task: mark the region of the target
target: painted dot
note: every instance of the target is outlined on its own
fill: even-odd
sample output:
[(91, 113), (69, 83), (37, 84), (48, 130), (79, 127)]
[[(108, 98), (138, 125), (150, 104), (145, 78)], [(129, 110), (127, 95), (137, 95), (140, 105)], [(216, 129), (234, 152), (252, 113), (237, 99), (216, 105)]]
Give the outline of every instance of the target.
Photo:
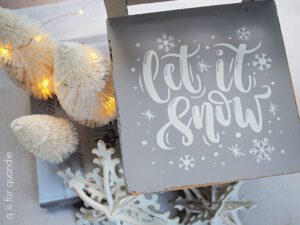
[(205, 46), (206, 50), (210, 50), (210, 46), (206, 46), (206, 48)]
[(141, 105), (141, 102), (138, 102), (138, 105)]
[(285, 154), (287, 152), (283, 149), (279, 152), (281, 152), (281, 154)]
[(155, 151), (157, 149), (153, 148), (152, 147), (152, 151)]
[(140, 58), (135, 59), (139, 62), (140, 60)]
[(149, 134), (149, 130), (147, 130), (146, 133)]
[(145, 146), (149, 143), (145, 140), (144, 140), (141, 142), (142, 146)]
[(222, 162), (221, 165), (224, 166), (227, 164), (224, 162)]
[(239, 132), (237, 132), (236, 135), (237, 138), (241, 138), (242, 136), (243, 135)]
[(223, 148), (223, 145), (221, 144), (220, 143), (219, 148)]
[(214, 165), (217, 165), (217, 162), (214, 162)]
[(194, 43), (196, 43), (196, 40), (194, 40)]
[(272, 130), (269, 130), (268, 133), (271, 134), (272, 132)]
[(222, 134), (225, 134), (225, 131), (222, 131)]
[(216, 151), (214, 154), (215, 157), (218, 157), (219, 155), (218, 151), (217, 153)]
[(283, 131), (280, 131), (280, 134), (283, 134)]
[(134, 68), (131, 68), (131, 71), (134, 72), (136, 71), (136, 68), (132, 67)]
[(271, 85), (273, 85), (274, 87), (275, 83), (274, 80), (273, 82), (272, 80)]
[(140, 126), (140, 122), (137, 122), (137, 125)]
[(214, 34), (212, 37), (211, 35), (211, 39), (215, 39), (215, 38)]
[(250, 64), (252, 63), (247, 63), (248, 66), (252, 65)]
[(181, 41), (182, 40), (178, 40), (179, 44)]
[(233, 40), (232, 39), (231, 35), (230, 37), (228, 37), (229, 40)]
[(220, 49), (219, 50), (218, 49), (216, 53), (218, 56), (222, 56), (224, 53), (224, 51)]
[(279, 117), (277, 117), (277, 120), (280, 121), (282, 119)]
[(136, 47), (140, 47), (142, 45), (140, 43), (136, 43)]
[(256, 75), (256, 72), (253, 72), (253, 75)]
[(138, 90), (136, 89), (139, 87), (135, 86), (133, 88), (134, 90)]
[(202, 161), (206, 160), (206, 158), (207, 157), (203, 156), (201, 158)]
[(169, 164), (172, 165), (175, 163), (173, 161), (169, 161)]
[(271, 120), (269, 120), (268, 123), (271, 124)]
[(154, 161), (153, 160), (151, 164), (154, 165), (157, 163)]

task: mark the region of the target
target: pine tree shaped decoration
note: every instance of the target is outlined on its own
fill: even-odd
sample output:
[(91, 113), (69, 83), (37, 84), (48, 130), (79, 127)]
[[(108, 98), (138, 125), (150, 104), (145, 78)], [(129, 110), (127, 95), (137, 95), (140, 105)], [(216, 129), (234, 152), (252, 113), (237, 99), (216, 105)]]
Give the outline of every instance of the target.
[(108, 59), (95, 49), (89, 46), (81, 44), (69, 42), (60, 44), (55, 55), (55, 75), (56, 93), (61, 105), (70, 117), (81, 124), (91, 127), (96, 127), (104, 125), (116, 118), (116, 109), (114, 92), (111, 73), (111, 65)]
[(61, 163), (64, 159), (68, 158), (71, 154), (75, 152), (78, 144), (78, 136), (76, 131), (72, 124), (68, 121), (60, 118), (56, 118), (48, 115), (30, 115), (28, 116), (24, 116), (14, 120), (11, 124), (11, 128), (16, 136), (18, 140), (25, 148), (27, 150), (37, 157), (42, 159), (51, 163)]
[(41, 25), (31, 21), (26, 17), (16, 14), (14, 11), (7, 9), (0, 8), (0, 66), (6, 69), (12, 80), (22, 87), (35, 97), (45, 100), (53, 96), (54, 92), (53, 77), (53, 55), (55, 43), (48, 35), (41, 30)]

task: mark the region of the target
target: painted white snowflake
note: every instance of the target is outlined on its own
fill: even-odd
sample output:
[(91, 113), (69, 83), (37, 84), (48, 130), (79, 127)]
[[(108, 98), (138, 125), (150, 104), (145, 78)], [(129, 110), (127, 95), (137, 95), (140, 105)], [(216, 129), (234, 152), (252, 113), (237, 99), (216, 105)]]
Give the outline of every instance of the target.
[(208, 71), (211, 66), (204, 62), (204, 61), (203, 59), (200, 63), (200, 60), (197, 64), (198, 69), (202, 72), (200, 73), (206, 72), (204, 71)]
[(195, 165), (195, 159), (189, 155), (187, 155), (180, 157), (179, 169), (180, 168), (181, 168), (187, 171), (188, 171), (194, 167)]
[(236, 143), (235, 145), (234, 145), (229, 148), (227, 148), (231, 151), (235, 158), (239, 158), (243, 156), (244, 156), (246, 155), (242, 152), (241, 151), (241, 147), (240, 149)]
[(158, 49), (160, 50), (164, 50), (165, 52), (169, 52), (170, 50), (176, 46), (174, 41), (174, 37), (169, 35), (165, 33), (160, 37), (158, 39), (157, 37), (156, 41), (158, 45)]
[(263, 138), (265, 139), (258, 141), (260, 140), (255, 139), (252, 141), (253, 145), (251, 149), (250, 150), (250, 154), (254, 156), (255, 156), (256, 161), (259, 163), (262, 161), (271, 161), (272, 159), (272, 154), (275, 150), (275, 148), (269, 144), (269, 140), (267, 138)]
[(237, 30), (236, 33), (239, 40), (244, 41), (248, 41), (250, 39), (251, 35), (252, 35), (250, 30), (247, 27), (243, 26)]
[(261, 71), (264, 71), (266, 69), (270, 69), (272, 65), (272, 59), (269, 57), (267, 57), (267, 54), (263, 53), (261, 54), (256, 54), (255, 57), (255, 61), (253, 61), (253, 66), (255, 67), (259, 67), (257, 68)]
[(143, 116), (150, 122), (152, 120), (157, 117), (154, 113), (149, 110), (146, 111), (140, 114)]
[(274, 117), (277, 115), (278, 110), (278, 106), (271, 102), (268, 108), (268, 112), (272, 114)]

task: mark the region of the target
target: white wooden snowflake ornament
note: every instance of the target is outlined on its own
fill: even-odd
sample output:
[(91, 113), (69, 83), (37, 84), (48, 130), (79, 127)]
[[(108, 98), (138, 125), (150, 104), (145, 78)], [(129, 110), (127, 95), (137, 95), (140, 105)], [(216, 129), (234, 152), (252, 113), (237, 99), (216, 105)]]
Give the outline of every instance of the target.
[(69, 168), (64, 172), (59, 172), (59, 175), (64, 179), (64, 183), (75, 190), (78, 194), (80, 198), (84, 201), (85, 205), (77, 215), (77, 224), (81, 225), (94, 224), (109, 224), (126, 225), (173, 225), (178, 224), (179, 218), (169, 218), (170, 214), (169, 212), (160, 212), (160, 205), (157, 201), (159, 196), (155, 195), (150, 196), (140, 195), (128, 195), (125, 188), (125, 181), (123, 177), (123, 172), (120, 166), (120, 160), (117, 158), (111, 158), (114, 153), (114, 149), (106, 149), (105, 143), (100, 140), (97, 145), (98, 148), (93, 150), (92, 153), (98, 157), (92, 161), (98, 166), (90, 173), (88, 173), (84, 178), (78, 170), (74, 175)]
[(183, 190), (184, 196), (180, 196), (175, 199), (172, 203), (174, 207), (181, 211), (186, 212), (180, 224), (187, 225), (211, 225), (215, 224), (238, 225), (242, 225), (238, 215), (238, 211), (243, 210), (250, 209), (255, 206), (254, 203), (246, 200), (242, 200), (238, 197), (238, 193), (240, 189), (242, 183), (240, 182), (236, 184), (231, 184), (201, 188), (195, 188)]

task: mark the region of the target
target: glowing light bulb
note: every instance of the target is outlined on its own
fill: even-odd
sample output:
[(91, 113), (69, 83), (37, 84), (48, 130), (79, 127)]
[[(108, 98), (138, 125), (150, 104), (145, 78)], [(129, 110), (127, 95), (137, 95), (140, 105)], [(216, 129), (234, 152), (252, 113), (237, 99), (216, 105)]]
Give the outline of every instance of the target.
[(83, 10), (79, 10), (78, 13), (79, 15), (83, 15), (84, 11)]
[(7, 56), (9, 54), (9, 50), (6, 48), (0, 47), (0, 55)]
[(45, 78), (46, 79), (43, 79), (41, 83), (38, 84), (38, 88), (44, 96), (50, 96), (51, 94), (49, 90), (49, 79)]
[(48, 89), (49, 84), (49, 80), (48, 79), (44, 79), (42, 83), (44, 87), (47, 87)]
[(43, 38), (39, 35), (35, 37), (35, 41), (38, 42), (40, 42), (42, 39)]
[(109, 111), (114, 112), (116, 108), (116, 102), (114, 97), (108, 97), (107, 101), (106, 102), (106, 103), (108, 107)]
[(94, 51), (93, 53), (92, 51), (91, 56), (93, 59), (97, 58), (97, 55)]

